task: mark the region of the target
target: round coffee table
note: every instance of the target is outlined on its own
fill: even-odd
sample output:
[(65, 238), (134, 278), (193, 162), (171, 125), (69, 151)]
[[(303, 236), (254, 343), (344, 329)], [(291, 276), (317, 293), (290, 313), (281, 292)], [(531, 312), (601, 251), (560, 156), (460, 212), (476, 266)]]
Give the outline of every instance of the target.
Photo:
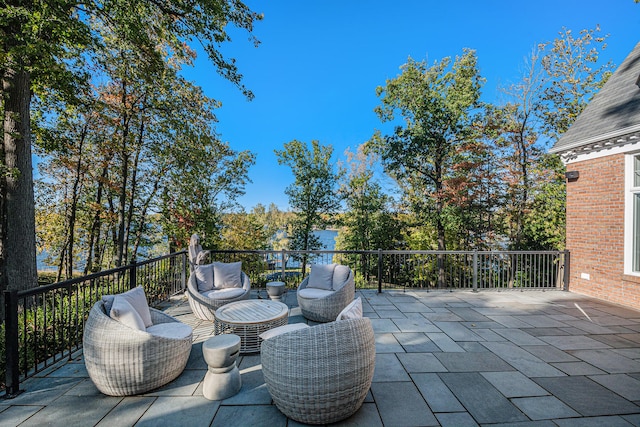
[(288, 307), (284, 304), (276, 301), (258, 300), (244, 300), (227, 304), (219, 308), (215, 312), (214, 331), (215, 335), (230, 333), (238, 335), (241, 339), (240, 353), (255, 353), (260, 351), (261, 340), (258, 336), (268, 330), (288, 323)]

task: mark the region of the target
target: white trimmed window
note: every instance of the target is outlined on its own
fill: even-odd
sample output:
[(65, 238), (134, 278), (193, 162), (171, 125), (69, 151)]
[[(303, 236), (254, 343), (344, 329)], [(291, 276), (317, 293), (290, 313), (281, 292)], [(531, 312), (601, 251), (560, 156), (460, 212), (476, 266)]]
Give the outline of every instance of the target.
[(626, 171), (625, 219), (625, 274), (628, 274), (640, 276), (640, 154), (627, 155), (625, 167)]

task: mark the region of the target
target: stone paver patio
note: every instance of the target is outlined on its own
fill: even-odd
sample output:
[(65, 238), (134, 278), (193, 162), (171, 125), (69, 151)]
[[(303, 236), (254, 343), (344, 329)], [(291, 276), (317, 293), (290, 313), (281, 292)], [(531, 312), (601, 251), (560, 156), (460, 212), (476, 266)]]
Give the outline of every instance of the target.
[[(640, 312), (579, 295), (558, 291), (457, 292), (395, 291), (358, 291), (364, 302), (365, 316), (371, 318), (376, 335), (376, 367), (372, 387), (362, 408), (352, 417), (338, 424), (342, 426), (578, 426), (640, 426)], [(258, 426), (296, 426), (301, 425), (283, 416), (273, 404), (263, 380), (259, 355), (240, 356), (239, 363), (243, 385), (240, 393), (223, 401), (208, 401), (202, 395), (201, 389), (206, 367), (201, 351), (202, 342), (213, 333), (212, 324), (194, 318), (182, 297), (166, 311), (194, 327), (194, 344), (187, 368), (179, 378), (164, 387), (144, 395), (123, 398), (101, 395), (89, 379), (81, 356), (25, 382), (22, 387), (27, 391), (12, 400), (0, 400), (0, 426)], [(284, 300), (291, 307), (289, 323), (305, 321), (296, 305), (295, 292), (289, 291)]]

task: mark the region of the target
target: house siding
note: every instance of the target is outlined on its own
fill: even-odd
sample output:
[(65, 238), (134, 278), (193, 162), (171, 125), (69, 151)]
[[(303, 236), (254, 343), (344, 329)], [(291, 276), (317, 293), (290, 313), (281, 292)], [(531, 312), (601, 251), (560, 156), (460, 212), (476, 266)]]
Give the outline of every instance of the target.
[(579, 171), (579, 179), (567, 182), (567, 212), (566, 245), (571, 253), (571, 264), (570, 291), (588, 295), (612, 302), (640, 309), (640, 278), (625, 276), (624, 271), (625, 155), (619, 154), (567, 164), (567, 171)]

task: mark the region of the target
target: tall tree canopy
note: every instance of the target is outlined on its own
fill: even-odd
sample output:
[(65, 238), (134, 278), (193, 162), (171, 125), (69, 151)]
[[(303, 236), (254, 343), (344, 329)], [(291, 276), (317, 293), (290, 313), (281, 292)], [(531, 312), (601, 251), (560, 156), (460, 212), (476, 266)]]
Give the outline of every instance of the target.
[[(88, 80), (82, 63), (91, 58), (100, 58), (104, 49), (120, 52), (124, 65), (133, 57), (136, 64), (144, 64), (139, 75), (171, 65), (189, 64), (195, 53), (189, 45), (195, 42), (202, 46), (219, 73), (235, 84), (251, 99), (252, 93), (241, 84), (241, 76), (233, 60), (223, 56), (219, 49), (220, 44), (231, 39), (225, 30), (229, 24), (252, 32), (254, 22), (262, 18), (239, 0), (196, 0), (192, 2), (136, 0), (124, 2), (116, 0), (79, 2), (71, 0), (9, 0), (0, 7), (0, 67), (3, 122), (3, 144), (0, 153), (2, 167), (0, 171), (0, 290), (6, 289), (9, 283), (15, 288), (27, 288), (36, 285), (35, 232), (33, 182), (31, 158), (31, 95), (42, 98), (55, 98), (69, 101), (82, 94)], [(123, 69), (120, 81), (126, 86), (128, 75)], [(122, 124), (126, 125), (127, 116), (121, 114)], [(157, 72), (146, 75), (157, 77)]]

